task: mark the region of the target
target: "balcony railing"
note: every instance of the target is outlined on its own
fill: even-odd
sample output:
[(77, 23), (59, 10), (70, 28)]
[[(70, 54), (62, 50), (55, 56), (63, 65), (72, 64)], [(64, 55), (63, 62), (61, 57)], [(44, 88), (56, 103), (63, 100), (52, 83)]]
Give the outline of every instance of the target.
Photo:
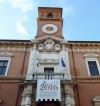
[(34, 80), (43, 79), (58, 79), (62, 80), (69, 79), (66, 74), (62, 73), (54, 73), (50, 74), (44, 73), (35, 73), (33, 74), (33, 78)]

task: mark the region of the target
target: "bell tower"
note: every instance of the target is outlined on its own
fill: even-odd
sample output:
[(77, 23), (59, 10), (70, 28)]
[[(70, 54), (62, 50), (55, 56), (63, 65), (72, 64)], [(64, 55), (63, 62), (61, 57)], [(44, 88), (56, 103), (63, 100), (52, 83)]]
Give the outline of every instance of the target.
[(48, 36), (52, 35), (53, 36), (58, 37), (63, 39), (64, 38), (62, 34), (63, 21), (62, 16), (62, 8), (57, 8), (43, 7), (39, 7), (38, 10), (37, 26), (37, 33), (36, 38), (39, 37)]

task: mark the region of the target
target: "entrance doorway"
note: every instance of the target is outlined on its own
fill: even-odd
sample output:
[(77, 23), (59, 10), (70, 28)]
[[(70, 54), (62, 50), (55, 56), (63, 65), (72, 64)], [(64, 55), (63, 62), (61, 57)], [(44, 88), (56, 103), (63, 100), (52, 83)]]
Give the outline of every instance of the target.
[(42, 101), (44, 102), (40, 102), (36, 105), (39, 106), (60, 106), (59, 102), (53, 101)]

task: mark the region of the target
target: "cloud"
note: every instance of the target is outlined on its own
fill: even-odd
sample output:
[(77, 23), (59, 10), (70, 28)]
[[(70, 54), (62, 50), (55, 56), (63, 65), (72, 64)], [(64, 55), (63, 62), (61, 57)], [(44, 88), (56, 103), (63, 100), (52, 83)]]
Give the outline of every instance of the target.
[(25, 22), (29, 21), (29, 19), (28, 15), (24, 14), (23, 16), (23, 14), (19, 16), (16, 18), (16, 21)]
[(72, 39), (71, 35), (69, 35), (65, 33), (63, 33), (64, 39), (67, 40), (71, 40)]
[(73, 5), (69, 2), (71, 0), (52, 0), (51, 8), (52, 7), (55, 5), (56, 7), (60, 7), (63, 8), (63, 15), (68, 17), (69, 16), (76, 14), (75, 13), (75, 9)]
[(30, 10), (33, 10), (36, 5), (37, 7), (37, 1), (29, 0), (0, 0), (0, 3), (9, 3), (13, 8), (17, 8), (21, 9), (22, 12), (26, 12)]
[(0, 0), (0, 2), (3, 2), (5, 0)]
[(65, 16), (68, 16), (76, 14), (75, 13), (75, 9), (73, 5), (68, 3), (70, 2), (67, 0), (58, 0), (60, 5), (61, 5), (62, 8), (63, 6), (63, 12)]
[(75, 10), (74, 10), (73, 6), (69, 5), (65, 6), (64, 5), (63, 12), (64, 10), (64, 15), (68, 16), (73, 15), (75, 14)]
[(27, 15), (24, 15), (22, 18), (23, 21), (28, 21), (29, 20)]
[(6, 3), (7, 0), (0, 0), (0, 3)]
[(22, 25), (20, 21), (18, 21), (17, 24), (17, 30), (20, 34), (22, 36), (28, 36), (28, 34), (25, 29), (23, 25)]
[(23, 12), (27, 12), (29, 10), (33, 10), (34, 6), (35, 6), (35, 2), (34, 2), (31, 0), (7, 0), (10, 2), (8, 3), (12, 3), (11, 4), (14, 8), (18, 8), (22, 10)]

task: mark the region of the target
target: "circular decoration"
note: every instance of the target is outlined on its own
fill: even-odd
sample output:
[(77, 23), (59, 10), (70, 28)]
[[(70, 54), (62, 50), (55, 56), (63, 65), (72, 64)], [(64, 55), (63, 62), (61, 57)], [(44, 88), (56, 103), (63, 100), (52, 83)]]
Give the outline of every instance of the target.
[(45, 24), (42, 28), (42, 30), (43, 32), (48, 34), (52, 34), (58, 31), (58, 27), (56, 25), (52, 24)]

